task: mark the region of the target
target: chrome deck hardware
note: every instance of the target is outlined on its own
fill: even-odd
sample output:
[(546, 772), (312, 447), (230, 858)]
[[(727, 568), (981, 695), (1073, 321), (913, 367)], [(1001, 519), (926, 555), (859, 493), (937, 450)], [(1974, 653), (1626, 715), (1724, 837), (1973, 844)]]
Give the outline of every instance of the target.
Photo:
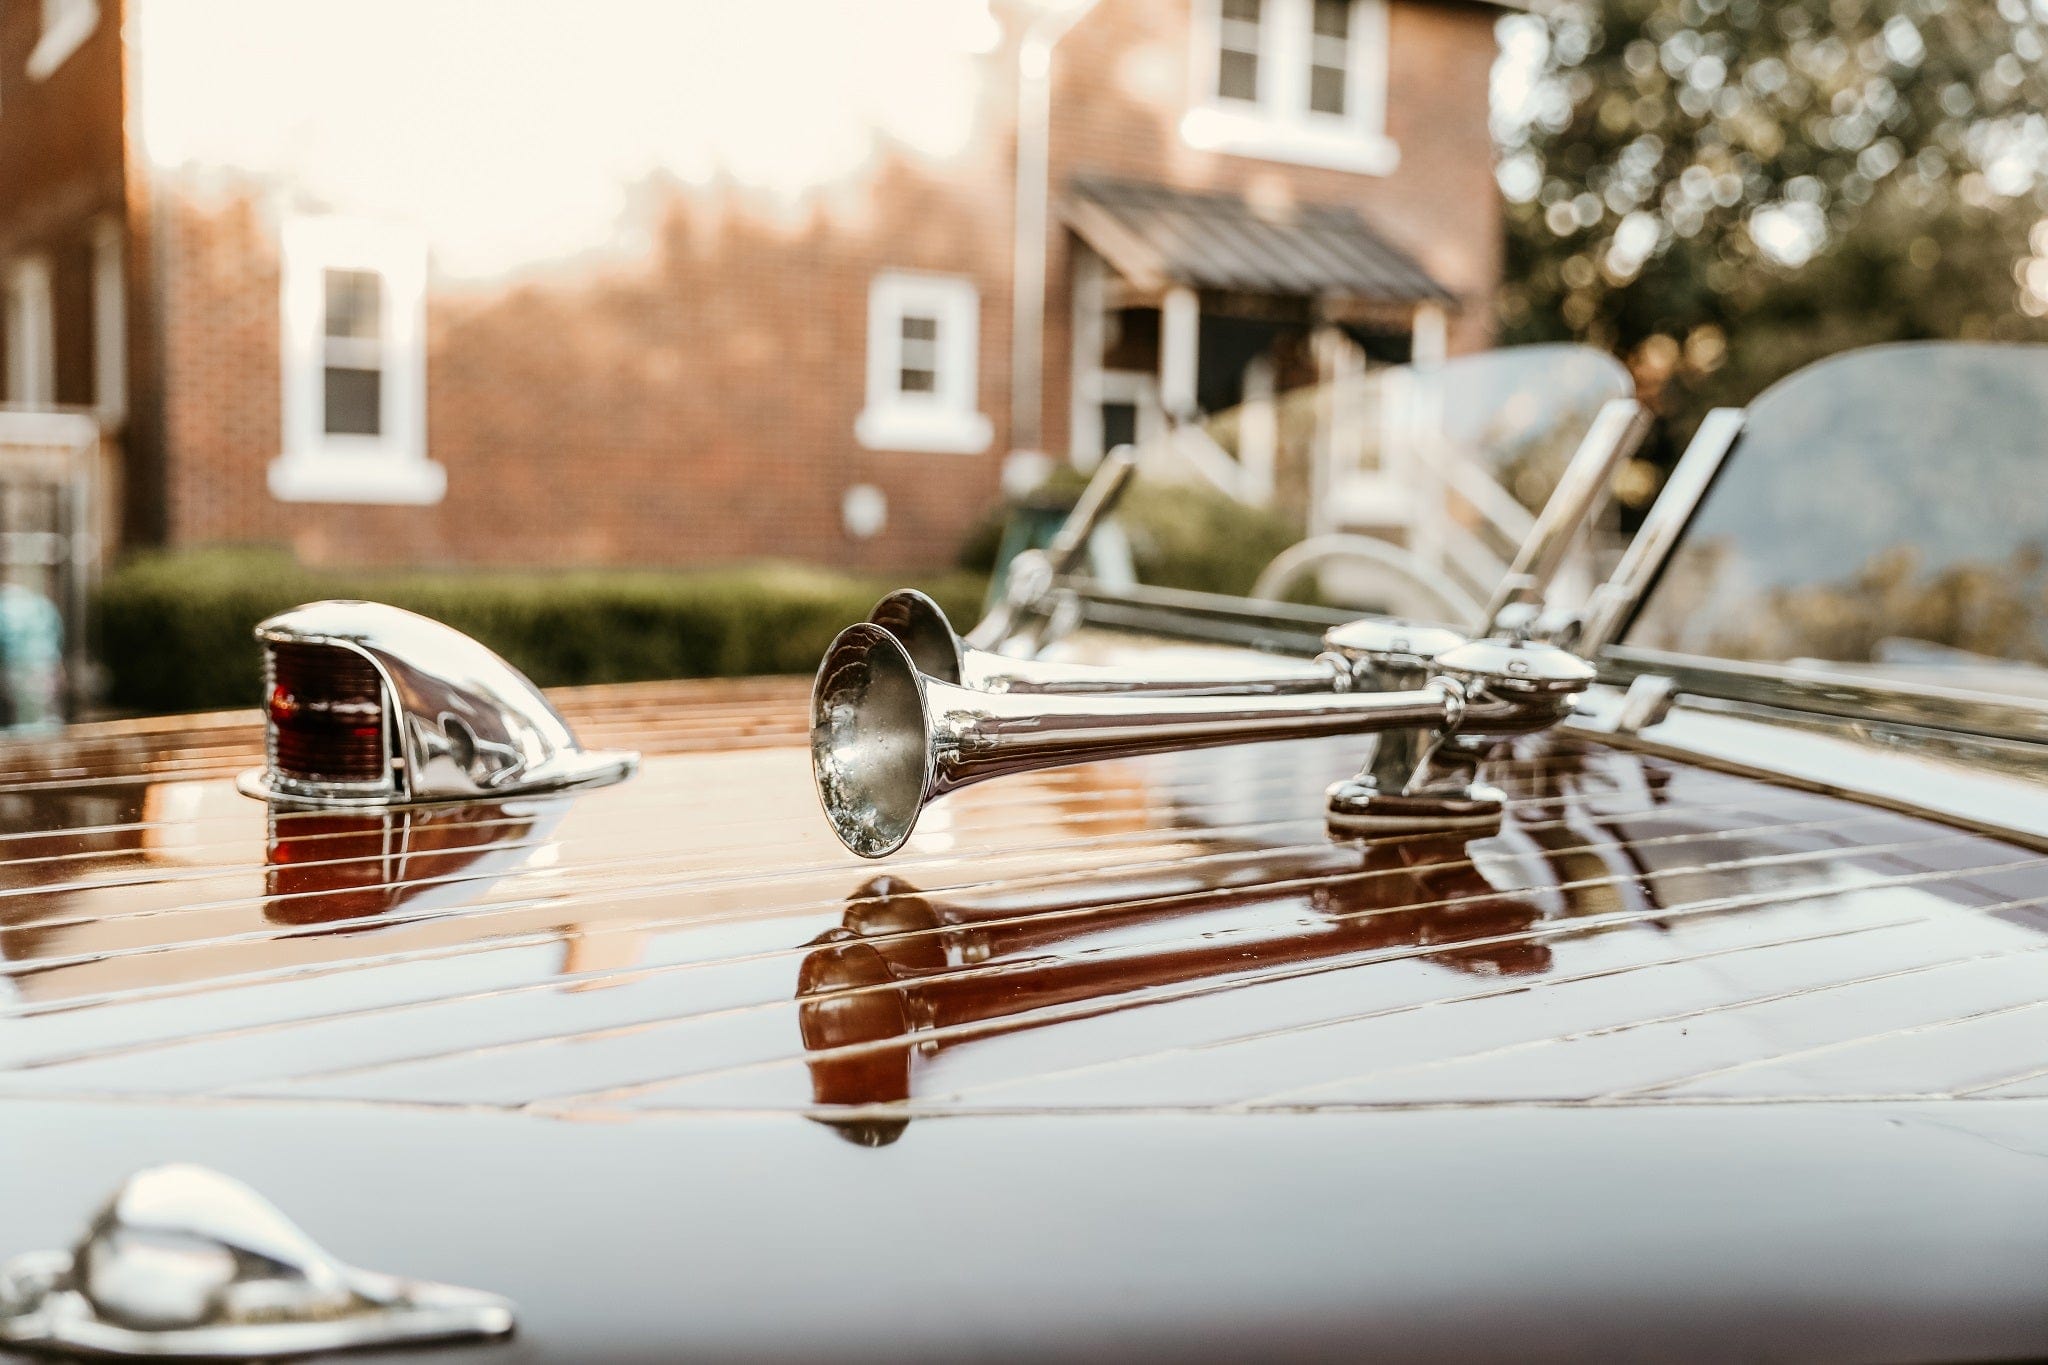
[[(1454, 734), (1490, 738), (1541, 730), (1563, 718), (1594, 677), (1589, 665), (1554, 647), (1532, 642), (1482, 641), (1448, 647), (1395, 622), (1337, 628), (1327, 642), (1382, 674), (1420, 681), (1414, 687), (1372, 692), (1172, 694), (1127, 677), (1120, 693), (1022, 695), (978, 690), (925, 675), (895, 636), (871, 622), (850, 626), (830, 646), (814, 685), (811, 713), (814, 779), (827, 819), (846, 847), (865, 857), (883, 857), (904, 845), (925, 805), (955, 789), (991, 778), (1102, 759), (1212, 746), (1331, 735), (1412, 732), (1398, 765), (1392, 758), (1332, 792), (1332, 816), (1345, 828), (1498, 817), (1499, 795), (1469, 780), (1480, 750), (1444, 744)], [(1406, 629), (1418, 635), (1380, 638), (1382, 632)]]
[[(1331, 825), (1344, 831), (1400, 829), (1416, 822), (1433, 825), (1482, 823), (1498, 817), (1501, 804), (1498, 792), (1490, 788), (1474, 788), (1470, 773), (1462, 784), (1451, 780), (1446, 772), (1424, 773), (1425, 764), (1441, 747), (1441, 736), (1423, 729), (1390, 729), (1377, 738), (1371, 759), (1359, 776), (1331, 786), (1327, 794)], [(1441, 656), (1466, 644), (1464, 637), (1449, 629), (1388, 620), (1366, 619), (1333, 628), (1325, 635), (1325, 646), (1348, 662), (1367, 689), (1385, 692), (1418, 689), (1428, 683)]]
[(29, 1253), (0, 1267), (0, 1346), (62, 1354), (161, 1359), (269, 1360), (333, 1350), (505, 1335), (514, 1328), (514, 1306), (497, 1295), (359, 1270), (331, 1257), (249, 1187), (207, 1168), (174, 1164), (137, 1172), (113, 1194), (72, 1250)]
[[(1595, 678), (1593, 667), (1565, 650), (1540, 642), (1515, 639), (1486, 639), (1442, 650), (1415, 672), (1460, 687), (1466, 702), (1462, 716), (1436, 732), (1394, 731), (1380, 736), (1373, 758), (1359, 776), (1333, 785), (1327, 792), (1329, 825), (1341, 833), (1372, 835), (1417, 830), (1488, 827), (1499, 820), (1506, 800), (1502, 792), (1478, 780), (1485, 753), (1499, 740), (1546, 729), (1564, 719)], [(1330, 633), (1333, 638), (1353, 629), (1341, 626)]]
[(267, 765), (240, 775), (238, 788), (256, 798), (309, 806), (381, 807), (419, 802), (482, 799), (612, 782), (632, 774), (638, 755), (624, 751), (587, 751), (541, 693), (523, 674), (478, 642), (439, 622), (385, 604), (326, 600), (267, 618), (255, 628), (265, 653)]

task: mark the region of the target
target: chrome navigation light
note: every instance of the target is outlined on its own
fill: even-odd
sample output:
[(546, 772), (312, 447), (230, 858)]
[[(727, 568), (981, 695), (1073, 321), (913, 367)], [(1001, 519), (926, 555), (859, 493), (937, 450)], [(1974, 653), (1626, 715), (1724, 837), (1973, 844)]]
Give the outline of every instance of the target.
[(204, 1167), (176, 1165), (138, 1171), (113, 1194), (72, 1249), (24, 1254), (0, 1267), (0, 1346), (76, 1355), (164, 1359), (270, 1360), (343, 1349), (505, 1335), (514, 1329), (514, 1308), (498, 1295), (360, 1270), (329, 1255), (265, 1199), (241, 1183)]
[(383, 604), (340, 600), (312, 603), (267, 619), (255, 629), (263, 648), (267, 766), (243, 774), (237, 784), (249, 796), (300, 805), (365, 807), (490, 798), (618, 781), (633, 772), (638, 756), (626, 751), (587, 751), (537, 688), (512, 666), (470, 637), (423, 616)]

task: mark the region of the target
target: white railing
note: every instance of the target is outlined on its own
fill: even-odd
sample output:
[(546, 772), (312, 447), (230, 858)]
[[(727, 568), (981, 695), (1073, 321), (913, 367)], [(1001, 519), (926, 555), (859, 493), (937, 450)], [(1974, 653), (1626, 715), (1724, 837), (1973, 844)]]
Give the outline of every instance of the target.
[(1248, 505), (1262, 505), (1270, 496), (1270, 487), (1262, 488), (1255, 471), (1237, 460), (1201, 426), (1161, 415), (1156, 427), (1158, 434), (1138, 446), (1139, 474), (1169, 482), (1196, 482)]
[[(1537, 523), (1526, 501), (1539, 502), (1597, 413), (1632, 389), (1628, 375), (1612, 358), (1579, 346), (1512, 348), (1428, 366), (1367, 370), (1362, 350), (1337, 333), (1319, 337), (1318, 363), (1324, 382), (1274, 395), (1268, 371), (1247, 375), (1247, 402), (1198, 424), (1148, 412), (1139, 464), (1149, 476), (1203, 485), (1248, 505), (1271, 505), (1286, 465), (1291, 509), (1303, 514), (1309, 538), (1333, 545), (1365, 537), (1387, 543), (1410, 562), (1420, 579), (1449, 584), (1480, 601), (1490, 599)], [(1538, 464), (1534, 485), (1519, 497), (1503, 480), (1531, 483), (1526, 460)], [(1565, 578), (1585, 578), (1575, 565)]]

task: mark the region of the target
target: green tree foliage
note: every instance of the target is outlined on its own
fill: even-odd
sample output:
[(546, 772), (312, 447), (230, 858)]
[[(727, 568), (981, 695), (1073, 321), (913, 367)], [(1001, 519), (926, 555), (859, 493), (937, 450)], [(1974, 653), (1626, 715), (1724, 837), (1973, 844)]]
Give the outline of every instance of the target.
[(1683, 436), (1709, 405), (1744, 402), (1776, 378), (1819, 357), (1855, 346), (1912, 338), (2048, 339), (2048, 192), (2048, 0), (1574, 0), (1542, 17), (1504, 20), (1500, 179), (1509, 199), (1509, 274), (1501, 305), (1504, 334), (1513, 341), (1576, 339), (1613, 350), (1630, 362), (1645, 395)]

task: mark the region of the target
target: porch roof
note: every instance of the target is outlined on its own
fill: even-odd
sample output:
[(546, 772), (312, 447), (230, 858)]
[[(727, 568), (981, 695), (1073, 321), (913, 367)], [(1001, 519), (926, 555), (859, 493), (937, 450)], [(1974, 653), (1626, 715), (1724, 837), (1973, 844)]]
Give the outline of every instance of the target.
[(1065, 206), (1066, 222), (1128, 282), (1149, 290), (1181, 285), (1202, 289), (1357, 301), (1380, 305), (1450, 304), (1456, 296), (1407, 254), (1373, 230), (1355, 210), (1338, 205), (1300, 204), (1277, 210), (1262, 209), (1235, 195), (1183, 191), (1154, 185), (1077, 176)]

